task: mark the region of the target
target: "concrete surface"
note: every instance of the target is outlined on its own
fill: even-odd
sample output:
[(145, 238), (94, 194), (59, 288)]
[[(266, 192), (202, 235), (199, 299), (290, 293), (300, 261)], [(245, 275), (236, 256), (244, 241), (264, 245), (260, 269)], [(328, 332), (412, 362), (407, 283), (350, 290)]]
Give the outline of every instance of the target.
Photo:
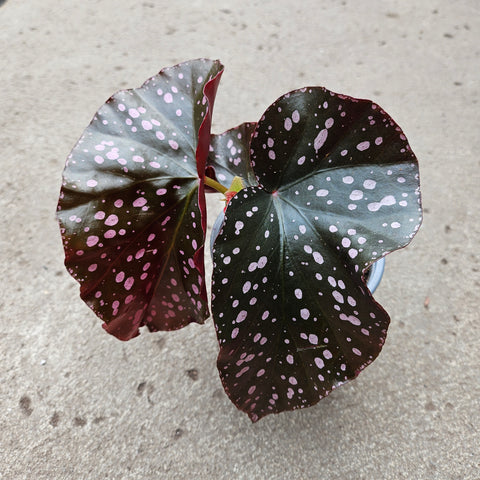
[[(7, 0), (0, 8), (0, 293), (0, 479), (480, 479), (479, 240), (480, 169), (479, 104), (480, 5), (477, 0), (266, 1), (178, 0), (101, 1)], [(268, 417), (253, 425), (224, 395), (215, 367), (217, 348), (212, 322), (173, 333), (144, 334), (125, 344), (104, 333), (99, 322), (79, 298), (77, 285), (64, 270), (62, 246), (54, 217), (64, 160), (98, 107), (117, 89), (138, 86), (162, 67), (200, 56), (222, 59), (226, 67), (216, 101), (214, 131), (219, 132), (243, 121), (256, 120), (279, 95), (304, 85), (322, 85), (332, 90), (377, 101), (400, 123), (420, 161), (425, 218), (423, 227), (411, 246), (388, 257), (386, 274), (376, 297), (393, 317), (386, 345), (379, 358), (355, 380), (310, 409)]]

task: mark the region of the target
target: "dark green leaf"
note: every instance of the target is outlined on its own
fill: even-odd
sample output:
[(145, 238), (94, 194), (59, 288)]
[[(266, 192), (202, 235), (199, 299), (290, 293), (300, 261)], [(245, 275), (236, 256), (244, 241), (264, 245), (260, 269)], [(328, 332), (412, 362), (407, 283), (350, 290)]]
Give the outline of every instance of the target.
[(319, 87), (292, 92), (282, 97), (268, 109), (256, 127), (251, 144), (252, 165), (260, 185), (243, 190), (232, 199), (226, 211), (224, 225), (214, 244), (213, 311), (220, 347), (218, 366), (225, 389), (232, 401), (255, 421), (267, 414), (313, 405), (337, 386), (354, 377), (377, 357), (384, 343), (389, 321), (388, 314), (373, 300), (362, 274), (374, 260), (409, 243), (420, 224), (421, 218), (417, 162), (401, 130), (381, 108), (371, 102), (335, 94)]

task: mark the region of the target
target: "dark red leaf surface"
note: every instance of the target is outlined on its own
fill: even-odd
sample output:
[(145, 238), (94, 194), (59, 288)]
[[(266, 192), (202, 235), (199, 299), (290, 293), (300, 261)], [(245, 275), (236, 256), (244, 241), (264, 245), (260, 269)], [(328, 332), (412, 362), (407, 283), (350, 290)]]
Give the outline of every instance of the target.
[(388, 314), (373, 300), (362, 274), (375, 260), (409, 243), (421, 223), (418, 163), (398, 125), (377, 104), (333, 93), (319, 86), (292, 92), (282, 97), (268, 109), (256, 127), (251, 144), (251, 161), (260, 185), (240, 190), (227, 207), (223, 227), (214, 244), (213, 302), (212, 307), (220, 348), (218, 367), (225, 390), (236, 406), (247, 413), (254, 422), (268, 414), (313, 405), (338, 386), (353, 378), (377, 357), (384, 343), (389, 322)]
[(105, 323), (105, 329), (123, 341), (138, 335), (140, 326), (145, 325), (152, 331), (178, 329), (192, 322), (202, 323), (208, 315), (203, 256), (206, 222), (203, 178), (209, 148), (211, 115), (215, 93), (223, 68), (220, 62), (201, 59), (164, 69), (137, 89), (118, 92), (101, 107), (68, 158), (57, 212), (65, 250), (65, 264), (71, 274), (79, 283), (82, 298)]

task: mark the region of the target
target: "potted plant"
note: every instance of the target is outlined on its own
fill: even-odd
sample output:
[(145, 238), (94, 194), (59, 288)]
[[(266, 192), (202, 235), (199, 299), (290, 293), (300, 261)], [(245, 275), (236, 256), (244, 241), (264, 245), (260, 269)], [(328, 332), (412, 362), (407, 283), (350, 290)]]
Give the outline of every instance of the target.
[(57, 213), (61, 229), (67, 270), (80, 284), (81, 299), (104, 321), (103, 328), (123, 341), (136, 336), (143, 325), (151, 331), (180, 329), (192, 322), (202, 323), (210, 316), (203, 259), (206, 231), (206, 193), (213, 190), (225, 194), (225, 213), (218, 219), (213, 247), (212, 313), (220, 348), (217, 363), (224, 389), (235, 405), (255, 421), (268, 414), (313, 405), (338, 386), (355, 377), (377, 357), (385, 341), (390, 317), (372, 296), (365, 279), (366, 272), (379, 258), (409, 243), (421, 224), (418, 164), (401, 129), (377, 104), (311, 86), (283, 95), (269, 107), (257, 123), (245, 123), (218, 136), (210, 133), (214, 97), (223, 69), (221, 62), (201, 59), (166, 68), (136, 89), (117, 92), (100, 108), (67, 159)]

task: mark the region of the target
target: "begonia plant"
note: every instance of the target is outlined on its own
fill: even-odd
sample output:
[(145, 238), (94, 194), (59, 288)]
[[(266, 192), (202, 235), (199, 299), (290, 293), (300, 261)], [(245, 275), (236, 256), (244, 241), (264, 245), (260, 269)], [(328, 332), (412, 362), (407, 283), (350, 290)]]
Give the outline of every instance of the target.
[(255, 422), (267, 414), (311, 406), (340, 385), (355, 377), (379, 355), (386, 337), (390, 317), (374, 299), (366, 284), (366, 274), (374, 262), (409, 243), (421, 224), (421, 215), (418, 163), (401, 129), (383, 109), (373, 102), (331, 92), (323, 87), (307, 87), (287, 93), (270, 105), (257, 123), (245, 123), (218, 136), (211, 133), (212, 106), (223, 69), (221, 62), (201, 59), (163, 69), (139, 88), (117, 92), (98, 111), (67, 159), (57, 212), (65, 251), (65, 266), (80, 285), (80, 296), (102, 321), (106, 331), (122, 340), (130, 340), (145, 326), (152, 332), (179, 329), (192, 322), (204, 323), (210, 314), (205, 275), (204, 250), (207, 231), (205, 194), (216, 190), (226, 197), (218, 235), (214, 238), (211, 310), (219, 344), (217, 364), (222, 384), (231, 401)]

